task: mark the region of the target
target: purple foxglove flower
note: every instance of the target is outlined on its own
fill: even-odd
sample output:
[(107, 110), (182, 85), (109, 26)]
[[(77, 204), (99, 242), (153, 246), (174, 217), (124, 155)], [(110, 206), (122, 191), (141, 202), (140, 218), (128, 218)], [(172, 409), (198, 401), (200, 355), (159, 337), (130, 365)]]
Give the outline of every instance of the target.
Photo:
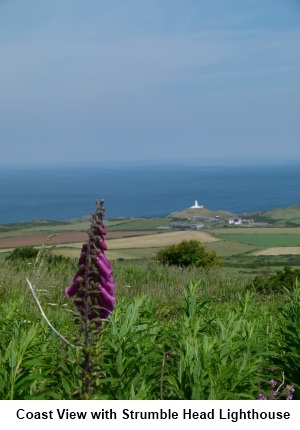
[(111, 264), (110, 263), (104, 254), (105, 253), (99, 253), (97, 258), (109, 268), (111, 268)]
[(99, 246), (102, 251), (103, 251), (107, 250), (107, 246), (103, 238), (100, 238), (99, 242)]
[(113, 283), (113, 281), (112, 274), (108, 276), (103, 276), (99, 270), (100, 278), (99, 277), (100, 281), (100, 284), (103, 285), (107, 283), (108, 282)]
[(113, 294), (115, 289), (115, 284), (111, 282), (107, 281), (106, 282), (101, 284), (99, 287), (101, 286), (101, 287), (105, 288), (108, 292), (109, 294)]
[(110, 294), (109, 293), (104, 287), (100, 286), (99, 288), (101, 293), (101, 297), (100, 304), (107, 309), (111, 311), (112, 311), (115, 305), (116, 298)]
[[(100, 318), (102, 319), (106, 319), (112, 312), (115, 306), (115, 304), (116, 298), (108, 293), (107, 292), (104, 288), (100, 287), (99, 288), (101, 292), (101, 299), (99, 299), (99, 304), (101, 307), (100, 314)], [(97, 326), (101, 327), (101, 323)]]
[(107, 278), (112, 275), (112, 270), (110, 266), (109, 268), (105, 262), (103, 262), (98, 256), (97, 261), (97, 265), (101, 275), (106, 279)]
[(78, 277), (77, 275), (73, 278), (72, 282), (71, 286), (70, 286), (65, 289), (65, 293), (68, 298), (69, 298), (77, 293), (79, 289), (80, 285), (78, 281)]
[(66, 296), (69, 297), (75, 296), (74, 302), (81, 314), (83, 324), (87, 327), (89, 321), (95, 320), (96, 325), (99, 329), (103, 323), (99, 320), (107, 318), (112, 312), (115, 306), (116, 301), (115, 292), (115, 285), (112, 277), (113, 271), (110, 263), (104, 253), (107, 247), (103, 237), (106, 233), (102, 220), (104, 213), (103, 204), (103, 200), (97, 202), (97, 208), (92, 220), (88, 243), (85, 243), (82, 247), (81, 254), (79, 260), (77, 272), (72, 281), (72, 285), (65, 289)]
[(105, 227), (101, 224), (100, 226), (99, 224), (99, 230), (101, 235), (106, 235), (106, 231)]

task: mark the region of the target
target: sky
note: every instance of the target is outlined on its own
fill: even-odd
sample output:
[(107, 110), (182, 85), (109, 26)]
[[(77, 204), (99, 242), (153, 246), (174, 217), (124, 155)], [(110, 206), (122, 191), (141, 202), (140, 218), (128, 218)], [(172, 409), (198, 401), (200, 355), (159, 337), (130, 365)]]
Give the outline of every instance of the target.
[(21, 165), (61, 163), (117, 163), (196, 160), (239, 159), (300, 159), (300, 0), (50, 0), (0, 0), (0, 165)]

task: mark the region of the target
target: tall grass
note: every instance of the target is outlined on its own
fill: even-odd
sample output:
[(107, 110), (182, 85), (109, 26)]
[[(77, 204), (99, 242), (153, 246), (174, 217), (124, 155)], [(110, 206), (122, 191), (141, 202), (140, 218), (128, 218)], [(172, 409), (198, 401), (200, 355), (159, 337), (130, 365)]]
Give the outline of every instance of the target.
[(198, 294), (213, 296), (217, 302), (233, 303), (246, 288), (249, 278), (223, 272), (220, 268), (215, 268), (208, 271), (204, 269), (192, 267), (183, 268), (174, 266), (164, 267), (154, 261), (150, 260), (138, 263), (116, 262), (114, 264), (116, 283), (118, 287), (118, 293), (125, 297), (133, 298), (139, 295), (147, 295), (153, 299), (158, 301), (165, 302), (169, 304), (179, 302), (182, 298), (182, 292), (185, 286), (194, 281), (201, 281), (201, 289)]
[[(114, 267), (114, 278), (117, 285), (117, 306), (109, 321), (104, 324), (96, 346), (97, 355), (92, 368), (96, 383), (92, 398), (102, 399), (257, 399), (260, 393), (268, 389), (268, 381), (284, 372), (285, 384), (294, 384), (298, 396), (299, 384), (299, 320), (300, 311), (299, 288), (280, 296), (270, 295), (262, 300), (259, 295), (252, 295), (245, 287), (249, 280), (242, 277), (225, 274), (219, 269), (206, 272), (202, 269), (163, 267), (151, 261), (138, 263), (115, 262)], [(49, 327), (42, 318), (29, 290), (25, 278), (33, 279), (35, 266), (26, 262), (2, 262), (0, 268), (0, 399), (79, 399), (80, 383), (78, 376), (79, 348), (66, 345)], [(48, 318), (56, 329), (73, 344), (78, 329), (71, 313), (71, 304), (65, 299), (64, 288), (68, 285), (77, 264), (71, 261), (53, 265), (49, 264), (40, 265), (35, 287), (39, 299)]]

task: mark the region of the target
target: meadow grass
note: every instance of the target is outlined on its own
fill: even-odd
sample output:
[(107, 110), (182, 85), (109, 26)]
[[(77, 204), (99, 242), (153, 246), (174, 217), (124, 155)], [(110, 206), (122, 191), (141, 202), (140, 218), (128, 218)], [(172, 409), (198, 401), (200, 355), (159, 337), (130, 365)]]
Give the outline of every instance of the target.
[[(125, 259), (149, 259), (161, 249), (165, 248), (168, 244), (168, 235), (163, 234), (150, 235), (150, 237), (144, 236), (133, 238), (112, 239), (107, 241), (109, 244), (109, 250), (106, 252), (110, 260)], [(252, 245), (234, 240), (236, 235), (233, 235), (231, 240), (222, 240), (220, 235), (220, 240), (209, 242), (202, 242), (208, 250), (212, 250), (216, 251), (218, 255), (222, 257), (256, 255), (260, 250), (263, 256), (268, 254), (268, 249), (262, 251), (261, 247), (267, 248), (267, 245), (252, 244)], [(65, 244), (57, 245), (54, 253), (72, 257), (78, 257), (81, 249), (81, 243)], [(181, 234), (176, 239), (177, 243), (189, 236), (183, 232), (177, 232)], [(297, 248), (292, 248), (287, 245), (284, 246), (290, 249), (290, 254), (298, 254)], [(245, 241), (256, 240), (250, 235), (246, 235)], [(280, 249), (278, 249), (275, 255), (280, 254)], [(203, 235), (205, 241), (208, 237)], [(176, 235), (170, 236), (175, 239)], [(270, 251), (273, 248), (270, 244)], [(195, 237), (191, 232), (191, 237)], [(264, 239), (267, 241), (269, 236)], [(155, 246), (150, 246), (152, 244)]]
[[(160, 248), (137, 248), (139, 249), (131, 248), (126, 249), (122, 249), (108, 250), (106, 254), (109, 260), (119, 260), (125, 259), (132, 260), (149, 259), (153, 257)], [(80, 253), (81, 245), (70, 246), (66, 246), (57, 246), (55, 250), (53, 250), (53, 254), (58, 255), (62, 255), (64, 256), (78, 258)]]
[[(66, 232), (85, 232), (89, 229), (90, 225), (90, 220), (86, 220), (81, 220), (55, 221), (35, 221), (23, 223), (0, 225), (0, 238), (16, 237), (20, 236), (24, 236), (34, 234), (48, 234)], [(114, 227), (119, 225), (122, 226), (127, 223), (129, 223), (132, 221), (129, 219), (125, 221), (123, 220), (107, 220), (105, 223), (108, 229), (113, 229)]]
[(300, 213), (300, 206), (290, 206), (282, 208), (281, 208), (270, 211), (268, 211), (262, 212), (263, 215), (272, 218), (276, 220), (292, 220), (293, 222), (298, 219), (299, 219)]
[(184, 240), (192, 240), (190, 239), (198, 240), (202, 243), (206, 243), (219, 241), (220, 239), (213, 237), (209, 233), (201, 231), (193, 231), (190, 230), (186, 231), (180, 231), (162, 232), (158, 232), (154, 234), (148, 234), (144, 236), (136, 236), (123, 238), (113, 239), (108, 239), (107, 242), (109, 249), (117, 249), (155, 247), (165, 247), (173, 244), (177, 244)]
[(298, 224), (300, 224), (300, 218), (296, 218), (298, 219), (293, 219), (293, 223)]
[(300, 246), (296, 247), (289, 247), (286, 246), (282, 247), (273, 247), (254, 252), (253, 254), (258, 256), (269, 255), (300, 255)]
[(63, 231), (86, 231), (90, 225), (90, 221), (81, 221), (75, 222), (71, 221), (36, 221), (12, 224), (0, 225), (0, 238), (14, 237), (27, 235), (32, 234), (36, 234), (49, 233), (49, 234), (62, 232)]
[(108, 231), (130, 231), (147, 230), (151, 230), (156, 229), (160, 227), (166, 226), (170, 224), (171, 220), (167, 218), (133, 218), (135, 219), (130, 219), (118, 224), (113, 224), (105, 222), (105, 224), (107, 227)]
[[(286, 297), (281, 295), (262, 296), (248, 294), (246, 287), (251, 275), (247, 277), (225, 272), (219, 268), (208, 271), (194, 268), (164, 267), (152, 260), (136, 262), (118, 261), (113, 262), (114, 278), (116, 284), (117, 306), (109, 322), (104, 325), (97, 344), (97, 361), (98, 383), (93, 392), (94, 399), (257, 399), (260, 392), (268, 392), (268, 379), (279, 378), (287, 363), (276, 367), (274, 361), (278, 354), (274, 345), (279, 342), (277, 328), (282, 324), (278, 310), (280, 305), (286, 303)], [(72, 343), (76, 343), (78, 329), (72, 315), (73, 303), (65, 297), (64, 288), (69, 285), (76, 268), (76, 260), (71, 260), (54, 265), (42, 262), (23, 262), (0, 261), (0, 318), (2, 330), (0, 336), (0, 399), (77, 399), (80, 382), (76, 365), (79, 349), (64, 344), (46, 324), (37, 308), (26, 283), (26, 277), (31, 280), (44, 310), (54, 327)], [(286, 374), (286, 382), (293, 382)]]
[(220, 234), (219, 236), (224, 239), (228, 240), (258, 247), (281, 247), (288, 246), (286, 247), (300, 246), (300, 234), (290, 234), (286, 233), (282, 234), (276, 233), (278, 234), (238, 234)]
[(300, 235), (300, 229), (297, 227), (254, 227), (250, 226), (244, 227), (237, 227), (233, 226), (235, 227), (220, 228), (213, 231), (211, 233), (218, 236), (218, 235), (229, 234), (233, 235), (237, 234), (237, 235), (241, 234), (246, 235), (258, 235), (262, 234), (266, 235), (268, 234), (270, 235), (281, 234)]
[(219, 256), (223, 257), (243, 254), (251, 252), (256, 250), (255, 246), (230, 240), (221, 240), (217, 242), (206, 243), (205, 246), (208, 250), (214, 250)]

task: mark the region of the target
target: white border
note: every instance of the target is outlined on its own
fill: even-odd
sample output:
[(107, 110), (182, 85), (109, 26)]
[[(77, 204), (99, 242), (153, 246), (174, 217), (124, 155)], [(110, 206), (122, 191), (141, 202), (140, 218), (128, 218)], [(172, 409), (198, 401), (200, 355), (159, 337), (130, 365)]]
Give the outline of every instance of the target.
[[(188, 426), (189, 430), (210, 429), (217, 428), (221, 425), (222, 430), (231, 429), (253, 429), (257, 430), (269, 428), (282, 430), (285, 426), (296, 429), (300, 424), (300, 401), (294, 401), (196, 401), (75, 401), (71, 400), (59, 401), (54, 400), (50, 401), (43, 400), (37, 401), (6, 400), (0, 402), (0, 424), (11, 425), (13, 429), (32, 430), (39, 429), (64, 430), (68, 429), (93, 430), (104, 430), (115, 429), (117, 425), (121, 425), (120, 429), (124, 430), (145, 429), (168, 429), (169, 424), (173, 430), (182, 430), (183, 426)], [(125, 419), (130, 411), (137, 412), (160, 412), (160, 410), (172, 415), (173, 413), (173, 418), (159, 419), (139, 419), (131, 418)], [(256, 412), (272, 412), (284, 414), (290, 418), (274, 419), (251, 419), (252, 408)], [(250, 418), (235, 420), (235, 413), (239, 414), (240, 410), (247, 415), (250, 410)], [(104, 411), (103, 418), (99, 419), (92, 419), (91, 412)], [(194, 418), (183, 418), (183, 413), (190, 410), (194, 413)], [(64, 408), (69, 417), (59, 418), (57, 410), (62, 413)], [(79, 419), (77, 414), (77, 413), (86, 413), (85, 419)], [(116, 419), (109, 419), (110, 414), (117, 417)], [(36, 415), (37, 418), (26, 418), (27, 412), (29, 417)], [(200, 418), (201, 412), (203, 417), (206, 413), (206, 419)], [(75, 418), (71, 418), (72, 413)], [(124, 413), (125, 408), (128, 412)]]

